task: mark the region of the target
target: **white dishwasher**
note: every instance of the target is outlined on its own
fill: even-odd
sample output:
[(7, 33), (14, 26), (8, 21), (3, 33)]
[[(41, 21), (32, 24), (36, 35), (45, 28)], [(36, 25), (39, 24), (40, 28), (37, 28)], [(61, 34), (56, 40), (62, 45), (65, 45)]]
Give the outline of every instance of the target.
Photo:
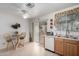
[(54, 52), (54, 36), (46, 36), (45, 39), (45, 49), (47, 49)]

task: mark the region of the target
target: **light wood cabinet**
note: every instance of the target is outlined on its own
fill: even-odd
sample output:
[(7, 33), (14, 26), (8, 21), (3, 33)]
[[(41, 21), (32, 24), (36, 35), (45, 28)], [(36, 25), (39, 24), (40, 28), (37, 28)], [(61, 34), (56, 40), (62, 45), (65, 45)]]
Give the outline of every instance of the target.
[(61, 38), (55, 38), (55, 52), (61, 55), (63, 55), (63, 39)]
[(77, 45), (70, 44), (70, 55), (72, 56), (74, 56), (78, 55), (77, 52)]
[(55, 38), (55, 53), (57, 53), (61, 55), (68, 56), (79, 56), (79, 41), (74, 40), (72, 39), (60, 37), (56, 37), (58, 38)]
[(63, 48), (64, 52), (64, 56), (75, 56), (79, 55), (78, 52), (78, 43), (77, 45), (78, 41), (73, 40), (69, 40), (65, 39), (64, 42), (64, 48), (63, 46), (64, 50)]
[(63, 52), (65, 56), (69, 56), (70, 52), (69, 54), (70, 50), (69, 46), (70, 48), (69, 44), (65, 44), (67, 45), (64, 45), (64, 50), (63, 48), (64, 52)]

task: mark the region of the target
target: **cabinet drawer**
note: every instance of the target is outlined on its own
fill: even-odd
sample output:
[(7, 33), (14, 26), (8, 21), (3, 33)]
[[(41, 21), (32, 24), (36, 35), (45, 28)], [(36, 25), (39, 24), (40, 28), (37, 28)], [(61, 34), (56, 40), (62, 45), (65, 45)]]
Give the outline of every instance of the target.
[(70, 40), (70, 43), (73, 44), (78, 44), (78, 41), (72, 40)]
[(64, 39), (64, 43), (76, 44), (76, 45), (79, 44), (78, 41), (79, 43), (79, 41), (73, 40)]
[(64, 43), (70, 43), (70, 40), (66, 39), (64, 39)]

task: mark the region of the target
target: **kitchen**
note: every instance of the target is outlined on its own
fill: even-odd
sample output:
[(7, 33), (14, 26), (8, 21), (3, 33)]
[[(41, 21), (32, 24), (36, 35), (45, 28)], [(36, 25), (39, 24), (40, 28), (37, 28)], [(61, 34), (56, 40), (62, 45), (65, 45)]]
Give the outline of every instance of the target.
[[(17, 5), (18, 6), (19, 5), (22, 7), (24, 6), (28, 7), (28, 8), (30, 7), (26, 6), (27, 4), (26, 2), (25, 4), (9, 4), (9, 3), (7, 4), (3, 3), (5, 4), (0, 4), (0, 8), (1, 8), (0, 10), (1, 14), (0, 18), (2, 19), (0, 24), (1, 28), (1, 34), (0, 39), (1, 37), (0, 44), (0, 48), (3, 50), (0, 50), (0, 55), (23, 55), (27, 56), (28, 55), (33, 56), (31, 55), (36, 56), (43, 56), (41, 55), (46, 56), (61, 56), (59, 55), (66, 56), (79, 56), (79, 40), (78, 42), (79, 36), (79, 3), (66, 3), (68, 4), (62, 3), (49, 3), (51, 4), (47, 3), (33, 3), (33, 8), (30, 8), (29, 11), (30, 12), (29, 14), (28, 12), (29, 16), (30, 17), (26, 18), (27, 17), (27, 12), (24, 12), (27, 10), (23, 9), (22, 9), (19, 11), (24, 13), (23, 15), (20, 14), (16, 16), (16, 11), (18, 12), (20, 12), (16, 10), (16, 8), (18, 9)], [(24, 41), (24, 44), (21, 48), (20, 44), (21, 46), (20, 42), (19, 45), (16, 45), (16, 41), (15, 44), (14, 44), (16, 47), (15, 51), (12, 47), (12, 53), (11, 50), (5, 48), (9, 45), (5, 44), (5, 39), (7, 38), (4, 38), (4, 34), (7, 32), (13, 33), (16, 29), (13, 29), (11, 25), (17, 24), (17, 23), (21, 25), (21, 27), (17, 30), (21, 32), (21, 31), (26, 32), (26, 37)], [(4, 48), (7, 51), (5, 52), (4, 53)], [(31, 4), (32, 3), (28, 3), (30, 6)], [(10, 46), (7, 48), (11, 48)], [(9, 12), (9, 13), (7, 12), (8, 10)], [(19, 41), (18, 39), (17, 43)], [(12, 7), (14, 7), (15, 5), (15, 8)], [(9, 9), (7, 8), (10, 7)], [(13, 13), (11, 12), (14, 11)], [(14, 36), (16, 35), (11, 35)], [(3, 28), (2, 26), (3, 24)], [(17, 35), (16, 37), (18, 37)]]
[(73, 7), (67, 8), (60, 11), (58, 11), (52, 14), (54, 16), (52, 18), (47, 21), (47, 29), (45, 30), (47, 30), (45, 38), (45, 49), (53, 52), (63, 56), (79, 56), (79, 50), (78, 52), (79, 48), (79, 39), (78, 41), (79, 37), (79, 6), (75, 6)]

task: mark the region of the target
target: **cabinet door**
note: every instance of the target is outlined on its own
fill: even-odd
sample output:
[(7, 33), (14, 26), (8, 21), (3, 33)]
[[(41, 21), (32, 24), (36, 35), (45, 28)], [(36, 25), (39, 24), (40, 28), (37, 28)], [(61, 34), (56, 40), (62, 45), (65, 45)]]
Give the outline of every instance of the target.
[(73, 56), (77, 56), (77, 45), (73, 44), (70, 44), (70, 55)]
[(63, 39), (56, 39), (55, 42), (55, 52), (59, 54), (63, 55)]
[(66, 43), (64, 45), (64, 56), (69, 56), (70, 54), (70, 44)]
[(64, 46), (64, 56), (77, 56), (77, 45), (68, 43), (65, 43)]
[(64, 56), (68, 55), (67, 54), (67, 45), (65, 43), (64, 48)]
[(67, 43), (67, 53), (66, 51), (68, 57), (69, 55), (70, 57), (70, 45), (71, 44)]

